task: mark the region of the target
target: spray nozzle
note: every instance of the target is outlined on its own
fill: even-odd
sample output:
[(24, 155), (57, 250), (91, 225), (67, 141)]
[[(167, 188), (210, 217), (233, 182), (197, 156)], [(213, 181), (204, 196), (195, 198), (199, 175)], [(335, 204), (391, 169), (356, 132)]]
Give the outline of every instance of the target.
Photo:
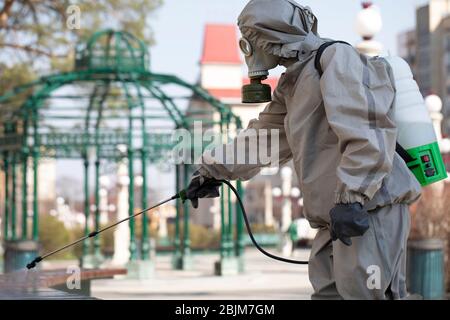
[(36, 267), (37, 264), (41, 261), (42, 261), (42, 257), (40, 256), (37, 257), (32, 261), (28, 264), (26, 265), (27, 269), (31, 269)]

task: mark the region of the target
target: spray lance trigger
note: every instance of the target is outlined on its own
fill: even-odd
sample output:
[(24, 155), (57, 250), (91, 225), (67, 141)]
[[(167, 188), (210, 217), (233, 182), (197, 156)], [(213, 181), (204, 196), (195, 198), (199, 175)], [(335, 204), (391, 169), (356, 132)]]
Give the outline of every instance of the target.
[(176, 198), (177, 198), (181, 199), (183, 203), (187, 200), (189, 199), (187, 199), (186, 190), (184, 189), (180, 191), (176, 196)]

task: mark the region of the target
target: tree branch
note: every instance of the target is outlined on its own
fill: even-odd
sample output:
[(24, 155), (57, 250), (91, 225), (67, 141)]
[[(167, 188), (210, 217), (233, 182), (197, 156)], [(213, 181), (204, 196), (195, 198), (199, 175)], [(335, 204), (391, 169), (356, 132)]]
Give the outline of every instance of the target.
[(68, 55), (55, 55), (51, 52), (49, 52), (33, 47), (29, 45), (25, 45), (10, 43), (0, 43), (0, 47), (4, 47), (25, 51), (29, 53), (35, 53), (33, 54), (43, 55), (51, 58), (58, 57), (65, 57)]
[(2, 10), (0, 12), (0, 28), (2, 28), (6, 26), (7, 20), (9, 16), (9, 13), (14, 2), (14, 0), (6, 0)]

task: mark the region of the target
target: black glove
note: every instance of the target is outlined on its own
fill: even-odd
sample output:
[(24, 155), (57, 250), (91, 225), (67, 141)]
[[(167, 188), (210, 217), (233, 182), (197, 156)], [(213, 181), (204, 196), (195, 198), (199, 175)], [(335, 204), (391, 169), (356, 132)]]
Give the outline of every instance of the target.
[(351, 237), (362, 236), (369, 228), (369, 215), (360, 203), (354, 203), (350, 204), (338, 204), (330, 211), (331, 223), (331, 229), (330, 231), (332, 240), (335, 241), (338, 239), (342, 241), (345, 245), (349, 246), (352, 244)]
[(213, 178), (206, 177), (202, 175), (197, 172), (195, 172), (191, 181), (189, 185), (186, 190), (186, 199), (190, 200), (194, 208), (198, 208), (198, 198), (215, 198), (220, 196), (219, 187), (223, 184), (219, 181)]

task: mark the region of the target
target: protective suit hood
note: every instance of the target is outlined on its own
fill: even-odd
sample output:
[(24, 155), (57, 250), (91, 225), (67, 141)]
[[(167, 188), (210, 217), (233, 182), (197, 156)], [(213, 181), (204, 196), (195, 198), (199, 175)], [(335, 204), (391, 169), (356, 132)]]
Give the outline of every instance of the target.
[(291, 0), (251, 0), (243, 10), (238, 19), (238, 26), (243, 36), (250, 41), (253, 45), (262, 49), (267, 53), (286, 59), (297, 58), (301, 59), (301, 55), (309, 55), (310, 52), (317, 49), (324, 41), (318, 35), (317, 30), (318, 20), (308, 7), (304, 7)]

